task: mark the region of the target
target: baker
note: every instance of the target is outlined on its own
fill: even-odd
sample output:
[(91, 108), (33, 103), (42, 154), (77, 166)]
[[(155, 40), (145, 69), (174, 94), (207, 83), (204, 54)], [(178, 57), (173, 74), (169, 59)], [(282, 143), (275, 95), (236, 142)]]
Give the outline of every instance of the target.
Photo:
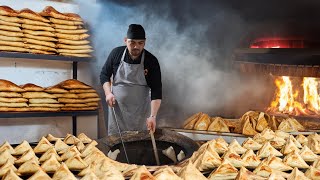
[[(144, 28), (138, 24), (130, 24), (128, 28), (127, 35), (124, 39), (125, 46), (122, 46), (114, 48), (109, 55), (102, 69), (100, 76), (100, 80), (103, 87), (109, 109), (108, 114), (108, 122), (106, 122), (109, 135), (118, 133), (118, 131), (114, 115), (115, 114), (120, 126), (121, 131), (139, 131), (148, 129), (149, 130), (155, 131), (157, 114), (161, 104), (162, 94), (162, 87), (160, 66), (156, 57), (148, 51), (144, 49), (146, 41), (145, 32)], [(112, 108), (112, 107), (114, 107), (114, 114)]]

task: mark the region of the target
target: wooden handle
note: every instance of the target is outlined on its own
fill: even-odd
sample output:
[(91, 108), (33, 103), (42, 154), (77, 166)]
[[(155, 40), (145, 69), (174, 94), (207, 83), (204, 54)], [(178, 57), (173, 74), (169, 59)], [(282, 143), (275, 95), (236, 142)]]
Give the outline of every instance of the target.
[(160, 164), (158, 153), (156, 144), (153, 132), (154, 131), (150, 130), (151, 139), (153, 147), (153, 149), (157, 165), (159, 166)]

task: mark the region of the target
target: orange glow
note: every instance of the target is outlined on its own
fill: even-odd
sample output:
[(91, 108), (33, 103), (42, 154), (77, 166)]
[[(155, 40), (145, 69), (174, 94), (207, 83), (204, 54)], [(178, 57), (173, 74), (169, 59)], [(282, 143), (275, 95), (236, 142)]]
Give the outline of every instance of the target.
[(250, 44), (250, 48), (303, 48), (305, 47), (305, 43), (303, 39), (299, 38), (288, 38), (275, 37), (271, 38), (261, 38), (257, 39), (253, 42)]
[[(318, 83), (316, 78), (304, 77), (301, 86), (303, 87), (303, 91), (304, 92), (299, 92), (299, 87), (294, 90), (292, 82), (288, 76), (283, 76), (275, 79), (275, 84), (277, 88), (275, 95), (267, 111), (271, 113), (283, 113), (298, 116), (310, 116), (319, 115), (320, 100), (318, 90)], [(303, 93), (303, 100), (298, 97)]]

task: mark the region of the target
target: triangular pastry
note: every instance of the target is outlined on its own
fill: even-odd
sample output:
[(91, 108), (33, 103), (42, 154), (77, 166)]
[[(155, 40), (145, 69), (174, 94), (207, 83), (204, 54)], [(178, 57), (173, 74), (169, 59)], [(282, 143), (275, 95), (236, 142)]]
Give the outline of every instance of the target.
[(194, 164), (200, 172), (201, 171), (211, 170), (213, 169), (221, 164), (221, 158), (213, 155), (212, 153), (206, 150), (205, 151), (201, 153), (199, 157), (195, 160)]
[(38, 154), (46, 152), (46, 151), (51, 148), (50, 147), (54, 146), (44, 137), (43, 136), (37, 145), (33, 150), (34, 150), (34, 153)]
[(298, 153), (297, 151), (292, 151), (291, 153), (284, 157), (283, 162), (292, 167), (302, 168), (302, 169), (304, 168), (308, 168), (309, 166), (302, 158)]
[(270, 119), (270, 116), (262, 112), (261, 111), (258, 117), (257, 124), (255, 128), (257, 131), (261, 132), (268, 127), (268, 121), (266, 121)]
[(265, 162), (261, 162), (259, 165), (253, 172), (258, 175), (264, 177), (268, 177), (271, 175), (269, 174), (275, 173), (280, 175), (284, 177), (287, 177), (288, 175), (289, 174), (276, 170), (271, 168), (267, 165), (266, 164)]
[(318, 158), (312, 163), (312, 167), (317, 168), (315, 169), (320, 169), (320, 158)]
[(214, 149), (218, 154), (222, 154), (226, 152), (228, 149), (228, 144), (221, 138), (222, 139), (217, 138), (219, 139), (212, 140), (208, 142)]
[(55, 142), (59, 139), (61, 138), (58, 138), (52, 135), (53, 134), (48, 134), (46, 137), (46, 139), (50, 142)]
[(280, 137), (275, 136), (277, 137), (274, 137), (274, 138), (270, 140), (270, 145), (274, 147), (276, 149), (282, 149), (284, 146), (286, 142), (287, 141)]
[(288, 177), (287, 176), (287, 180), (308, 180), (310, 179), (306, 177), (303, 172), (299, 171), (298, 168), (295, 167)]
[(248, 138), (242, 143), (242, 147), (246, 148), (247, 149), (252, 149), (254, 151), (258, 150), (263, 146), (251, 138), (250, 137)]
[(289, 118), (289, 120), (291, 123), (291, 125), (292, 123), (295, 128), (296, 129), (298, 130), (296, 131), (304, 131), (305, 130), (304, 126), (300, 124), (297, 120), (293, 118)]
[(71, 145), (69, 144), (73, 145), (80, 141), (77, 137), (71, 134), (67, 134), (65, 138), (64, 137), (64, 141), (65, 143)]
[(22, 164), (27, 161), (34, 158), (38, 160), (38, 159), (33, 150), (31, 149), (29, 150), (24, 153), (23, 154), (20, 158), (15, 161), (15, 164)]
[(189, 160), (188, 162), (183, 168), (182, 167), (178, 173), (178, 176), (185, 180), (204, 180), (208, 179), (193, 165)]
[(87, 167), (88, 166), (86, 162), (85, 161), (81, 159), (80, 154), (76, 154), (78, 155), (73, 155), (75, 156), (71, 157), (65, 161), (65, 163), (70, 170), (81, 170)]
[(302, 145), (307, 145), (308, 141), (308, 138), (302, 134), (298, 134), (300, 135), (296, 136), (296, 140)]
[(14, 156), (15, 155), (21, 155), (27, 151), (29, 150), (33, 150), (29, 143), (28, 142), (24, 140), (24, 141), (17, 146), (16, 146), (14, 150), (15, 150)]
[(285, 178), (279, 174), (275, 173), (271, 173), (268, 179), (269, 180), (286, 180), (286, 178)]
[(281, 156), (284, 155), (269, 144), (271, 143), (267, 142), (260, 148), (262, 149), (259, 149), (257, 153), (257, 157), (261, 158), (265, 158), (271, 155), (277, 156)]
[(282, 162), (282, 159), (274, 156), (272, 155), (270, 156), (266, 159), (266, 164), (271, 168), (275, 170), (284, 171), (288, 171), (293, 169), (293, 168), (289, 166)]
[(298, 152), (300, 151), (289, 137), (286, 142), (284, 147), (282, 148), (280, 152), (285, 155), (286, 155), (292, 152), (292, 151), (296, 151)]
[(69, 148), (69, 146), (60, 139), (59, 139), (55, 142), (54, 146), (57, 152), (60, 152), (61, 151)]
[(106, 157), (104, 153), (100, 151), (97, 150), (90, 153), (90, 154), (83, 159), (87, 164), (91, 164), (92, 162), (101, 160)]
[(11, 169), (8, 171), (7, 172), (2, 178), (2, 180), (24, 180), (22, 179)]
[(9, 150), (10, 154), (15, 154), (15, 151), (13, 147), (6, 141), (0, 146), (0, 152), (5, 151), (7, 148)]
[(248, 117), (247, 117), (244, 122), (243, 124), (242, 133), (242, 134), (247, 135), (254, 135), (258, 133), (255, 129), (255, 125), (251, 123), (253, 122), (249, 120), (251, 119)]
[(41, 167), (44, 171), (48, 173), (52, 173), (56, 172), (59, 168), (60, 167), (60, 163), (59, 162), (54, 154), (51, 154), (49, 158), (50, 159), (48, 159), (44, 162), (42, 163)]
[(209, 115), (204, 113), (203, 113), (195, 124), (194, 127), (195, 130), (207, 130), (211, 122), (211, 119)]
[[(95, 173), (98, 177), (100, 179), (112, 179), (123, 180), (125, 179), (121, 172), (116, 168), (113, 166), (109, 164), (108, 167), (105, 167), (104, 162), (99, 168), (99, 164), (97, 167)], [(150, 175), (146, 173), (148, 172), (141, 172), (142, 178), (141, 178), (142, 180), (144, 176), (147, 180), (148, 179), (150, 178), (153, 179), (155, 178), (152, 176), (148, 176)], [(136, 174), (136, 170), (131, 176), (132, 178), (134, 174)], [(145, 176), (143, 175), (147, 175)], [(137, 169), (138, 171), (138, 168)]]
[(36, 172), (41, 169), (38, 163), (32, 160), (30, 160), (24, 163), (19, 167), (17, 172), (22, 174), (23, 175), (27, 175), (32, 174)]
[(242, 161), (243, 161), (246, 166), (246, 167), (251, 168), (255, 168), (259, 165), (261, 161), (260, 158), (258, 158), (255, 154), (252, 149), (250, 149), (246, 151), (246, 153), (241, 156)]
[(17, 169), (13, 164), (13, 163), (8, 160), (7, 161), (7, 162), (0, 167), (0, 177), (4, 176), (7, 172), (7, 171), (11, 169), (15, 172), (17, 171)]
[(31, 176), (28, 180), (51, 180), (51, 177), (41, 169), (39, 169), (36, 173)]
[(214, 117), (216, 118), (212, 118), (212, 120), (210, 121), (212, 121), (208, 128), (208, 131), (223, 132), (230, 132), (229, 128), (225, 122), (221, 117)]
[(79, 152), (83, 150), (85, 147), (84, 143), (81, 141), (80, 141), (75, 144), (77, 148), (79, 151)]
[(276, 136), (282, 138), (282, 139), (286, 139), (289, 138), (290, 134), (286, 132), (280, 130), (276, 130), (275, 133)]
[(77, 179), (64, 163), (62, 163), (59, 168), (54, 174), (52, 178), (54, 180), (77, 180)]
[(85, 147), (81, 152), (81, 157), (85, 157), (91, 153), (94, 149), (98, 149), (95, 147), (97, 145), (96, 141), (93, 140), (93, 141), (86, 145)]
[(267, 129), (264, 129), (261, 133), (261, 137), (265, 138), (266, 140), (270, 140), (274, 138), (276, 135), (271, 129), (265, 128)]
[(317, 180), (320, 179), (320, 170), (315, 168), (311, 166), (310, 166), (306, 172), (305, 171), (305, 176), (308, 178)]
[(81, 133), (77, 136), (78, 138), (81, 142), (86, 144), (91, 142), (93, 140), (89, 138), (86, 134), (82, 133)]
[(303, 159), (304, 160), (307, 162), (312, 162), (314, 161), (319, 157), (311, 151), (305, 144), (302, 149), (301, 149), (299, 153), (300, 155)]
[(238, 173), (238, 170), (227, 160), (223, 160), (222, 164), (214, 171), (209, 175), (208, 179), (212, 180), (229, 179), (235, 179)]
[(247, 150), (247, 149), (242, 147), (238, 142), (236, 139), (233, 139), (231, 143), (230, 143), (228, 147), (229, 149), (233, 149), (236, 153), (240, 154), (244, 154)]
[(175, 163), (177, 163), (176, 155), (174, 150), (172, 146), (171, 146), (166, 149), (162, 150), (162, 153), (167, 157), (173, 161)]
[(240, 168), (242, 166), (246, 166), (242, 160), (239, 154), (237, 154), (234, 150), (230, 149), (222, 156), (224, 160), (228, 160), (228, 162), (232, 164), (234, 167), (238, 167)]
[(148, 171), (144, 165), (140, 167), (139, 167), (135, 173), (130, 179), (131, 180), (140, 180), (142, 179), (155, 180), (155, 177)]
[(308, 147), (316, 154), (320, 154), (320, 140), (319, 135), (315, 133), (316, 134), (312, 134), (308, 136)]
[(181, 178), (175, 174), (173, 170), (168, 166), (164, 167), (166, 168), (162, 168), (153, 173), (153, 177), (154, 175), (155, 179), (160, 180), (182, 180), (182, 178)]
[(6, 150), (0, 153), (0, 165), (2, 165), (6, 163), (8, 161), (13, 164), (14, 164), (14, 163), (16, 159), (16, 158), (11, 155), (10, 150)]
[(204, 113), (201, 112), (197, 113), (193, 115), (187, 119), (185, 121), (183, 125), (184, 129), (192, 129), (190, 130), (194, 129), (194, 126), (196, 122), (197, 122), (199, 118), (199, 117)]
[(94, 172), (94, 174), (97, 168), (98, 168), (97, 163), (98, 162), (93, 162), (90, 164), (85, 168), (80, 171), (77, 175), (83, 177), (81, 176), (86, 176), (84, 175), (91, 173), (89, 172)]
[(74, 147), (69, 149), (68, 151), (63, 154), (62, 154), (61, 158), (63, 162), (64, 161), (70, 158), (71, 157), (75, 156), (76, 155), (81, 155), (81, 154), (75, 146)]
[(241, 168), (238, 174), (235, 179), (236, 180), (264, 180), (266, 179), (262, 177), (255, 174), (244, 167), (241, 167)]
[(220, 137), (215, 139), (216, 141), (217, 142), (224, 146), (228, 147), (228, 144), (224, 138)]
[(275, 131), (276, 130), (277, 130), (280, 123), (278, 122), (275, 116), (273, 116), (269, 119), (268, 124), (268, 125), (271, 129)]
[(263, 144), (267, 142), (268, 140), (266, 138), (262, 137), (261, 133), (257, 133), (259, 134), (254, 135), (253, 140), (259, 143), (259, 144)]
[(39, 161), (42, 162), (43, 162), (50, 158), (51, 155), (54, 155), (58, 161), (62, 161), (62, 160), (58, 154), (57, 153), (54, 147), (52, 147), (44, 153), (40, 158)]
[(302, 148), (302, 146), (291, 134), (289, 137), (290, 141), (291, 139), (292, 141), (296, 146), (298, 148)]
[[(136, 165), (129, 165), (131, 166), (127, 166), (127, 168), (121, 171), (122, 175), (125, 177), (129, 177), (133, 176), (133, 175), (138, 168), (138, 166)], [(177, 172), (178, 172), (178, 170), (174, 171)], [(117, 170), (119, 171), (118, 168)]]
[(85, 176), (80, 179), (82, 180), (99, 180), (99, 179), (95, 174), (94, 172), (91, 172), (85, 175)]

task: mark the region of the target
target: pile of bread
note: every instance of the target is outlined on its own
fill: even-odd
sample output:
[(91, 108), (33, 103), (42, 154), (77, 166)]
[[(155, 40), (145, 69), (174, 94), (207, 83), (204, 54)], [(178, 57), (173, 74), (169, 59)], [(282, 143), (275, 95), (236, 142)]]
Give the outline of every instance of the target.
[(51, 6), (47, 6), (42, 12), (38, 13), (26, 8), (19, 11), (14, 10), (7, 6), (0, 6), (0, 51), (7, 51), (26, 52), (40, 54), (56, 54), (68, 56), (87, 57), (91, 57), (90, 53), (93, 52), (90, 42), (87, 38), (89, 37), (88, 30), (83, 27), (84, 23), (79, 15), (72, 13), (60, 13)]
[(265, 129), (265, 130), (257, 134), (252, 138), (247, 138), (241, 145), (235, 139), (229, 144), (222, 138), (215, 139), (207, 142), (200, 147), (184, 164), (180, 164), (181, 168), (178, 173), (183, 174), (182, 178), (187, 179), (207, 179), (202, 173), (210, 173), (208, 179), (216, 180), (217, 179), (236, 179), (240, 180), (249, 179), (256, 179), (254, 180), (266, 179), (320, 179), (320, 159), (318, 154), (320, 154), (320, 136), (317, 134), (313, 134), (306, 137), (303, 135), (299, 135), (295, 137), (285, 132), (279, 130), (273, 131), (269, 129)]
[(53, 112), (60, 111), (71, 111), (92, 110), (96, 110), (98, 107), (98, 102), (100, 99), (96, 91), (90, 86), (84, 83), (77, 80), (73, 79), (66, 80), (57, 84), (53, 86), (44, 88), (34, 84), (30, 83), (19, 86), (7, 80), (0, 79), (0, 112), (18, 112), (41, 111), (49, 111)]
[(195, 114), (190, 117), (184, 122), (183, 127), (185, 129), (202, 130), (206, 131), (223, 132), (227, 132), (240, 133), (246, 135), (255, 135), (260, 132), (262, 132), (265, 128), (269, 128), (273, 130), (281, 130), (285, 132), (293, 132), (304, 131), (305, 129), (296, 119), (287, 117), (288, 118), (271, 116), (266, 113), (257, 111), (249, 111), (243, 114), (241, 118), (237, 120), (230, 120), (219, 117), (210, 117), (208, 114), (201, 112)]

